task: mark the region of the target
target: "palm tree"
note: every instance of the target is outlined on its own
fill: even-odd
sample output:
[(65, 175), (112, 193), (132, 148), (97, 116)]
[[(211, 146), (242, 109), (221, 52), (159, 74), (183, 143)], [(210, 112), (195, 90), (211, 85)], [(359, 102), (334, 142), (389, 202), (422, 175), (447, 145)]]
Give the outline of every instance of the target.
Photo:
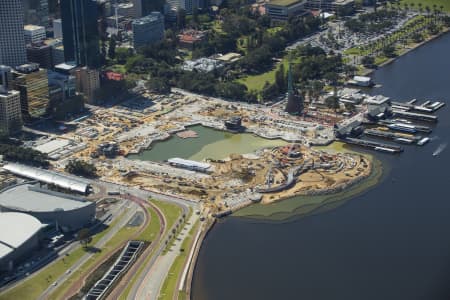
[(405, 10), (405, 12), (407, 12), (409, 7), (408, 3), (405, 2), (403, 5)]
[(437, 22), (438, 9), (436, 4), (433, 4), (433, 16), (434, 18), (433, 19), (435, 25)]

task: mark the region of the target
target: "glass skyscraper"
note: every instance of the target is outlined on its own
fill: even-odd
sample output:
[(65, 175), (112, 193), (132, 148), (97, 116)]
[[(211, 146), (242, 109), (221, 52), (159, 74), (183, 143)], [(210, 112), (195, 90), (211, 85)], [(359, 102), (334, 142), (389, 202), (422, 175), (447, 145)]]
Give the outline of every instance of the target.
[(98, 16), (97, 4), (95, 0), (62, 0), (60, 1), (62, 25), (63, 37), (64, 54), (66, 62), (74, 62), (78, 65), (83, 66), (87, 66), (91, 68), (98, 68), (100, 63), (99, 44), (99, 36), (97, 20)]

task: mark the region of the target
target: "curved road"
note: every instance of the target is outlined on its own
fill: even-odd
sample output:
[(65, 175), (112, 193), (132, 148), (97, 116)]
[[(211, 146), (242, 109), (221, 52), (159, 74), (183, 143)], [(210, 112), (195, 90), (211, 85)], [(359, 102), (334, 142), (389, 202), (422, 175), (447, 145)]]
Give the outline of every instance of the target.
[[(150, 299), (146, 296), (147, 294), (145, 292), (147, 287), (151, 284), (153, 285), (157, 282), (163, 282), (168, 274), (168, 270), (167, 266), (165, 266), (164, 270), (167, 269), (167, 272), (154, 272), (155, 269), (159, 269), (158, 267), (161, 260), (161, 255), (167, 245), (164, 243), (160, 243), (159, 247), (145, 267), (144, 271), (141, 273), (136, 282), (131, 289), (127, 299)], [(188, 214), (189, 210), (189, 206), (185, 205), (181, 205), (183, 210), (183, 214)], [(150, 298), (151, 299), (157, 299), (158, 295), (159, 294), (153, 293)], [(175, 228), (176, 223), (170, 229), (165, 232), (166, 235), (169, 231), (170, 233), (173, 228)], [(170, 263), (169, 269), (171, 265)]]
[[(100, 261), (99, 261), (88, 270), (86, 272), (80, 279), (73, 283), (63, 297), (63, 299), (70, 299), (73, 295), (77, 294), (84, 285), (86, 280), (93, 271), (111, 257), (117, 250), (121, 249), (124, 245), (124, 243), (120, 243), (122, 244), (117, 245), (114, 249), (110, 250), (107, 256)], [(151, 221), (150, 216), (146, 208), (146, 202), (141, 199), (134, 197), (130, 195), (122, 195), (122, 198), (131, 201), (135, 203), (141, 207), (145, 217), (144, 220), (145, 220), (138, 231), (132, 236), (129, 238), (132, 239), (135, 237), (140, 235), (145, 229)], [(133, 215), (131, 218), (135, 217)]]
[(147, 206), (148, 205), (155, 211), (158, 216), (161, 225), (158, 235), (148, 248), (146, 248), (144, 252), (140, 255), (138, 259), (120, 280), (116, 286), (111, 292), (106, 299), (118, 299), (123, 292), (127, 288), (128, 284), (131, 280), (136, 274), (141, 265), (159, 243), (164, 233), (166, 225), (166, 220), (160, 209), (151, 203), (145, 200)]

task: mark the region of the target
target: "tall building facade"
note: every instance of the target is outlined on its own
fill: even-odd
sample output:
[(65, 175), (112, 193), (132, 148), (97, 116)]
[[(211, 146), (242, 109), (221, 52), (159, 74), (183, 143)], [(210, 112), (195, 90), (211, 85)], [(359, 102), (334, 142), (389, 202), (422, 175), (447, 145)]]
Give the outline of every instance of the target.
[(87, 66), (93, 68), (98, 68), (100, 63), (99, 42), (99, 36), (97, 20), (98, 15), (97, 4), (95, 0), (61, 0), (61, 13), (64, 51), (65, 61), (72, 61), (81, 66)]
[(20, 92), (11, 89), (12, 85), (12, 71), (10, 67), (2, 65), (0, 65), (0, 134), (5, 135), (10, 135), (10, 134), (20, 130), (22, 126), (22, 121), (20, 99)]
[(132, 4), (133, 2), (134, 12), (134, 18), (140, 18), (144, 15), (143, 14), (142, 0), (131, 0)]
[(27, 45), (32, 44), (39, 43), (45, 40), (46, 36), (46, 32), (45, 27), (41, 26), (33, 25), (29, 24), (24, 26), (24, 30), (25, 42)]
[(26, 52), (24, 32), (24, 9), (22, 1), (12, 0), (1, 0), (0, 3), (0, 64), (7, 65), (12, 67), (26, 63)]
[(152, 12), (151, 14), (143, 18), (137, 19), (132, 22), (133, 38), (133, 47), (136, 49), (143, 46), (161, 41), (164, 37), (164, 29), (165, 31), (164, 22), (164, 18), (162, 14), (158, 12)]
[(49, 11), (48, 0), (23, 0), (24, 4), (24, 23), (29, 24), (38, 25), (48, 27), (49, 23)]
[(81, 93), (85, 96), (86, 102), (91, 104), (95, 104), (95, 92), (100, 86), (100, 76), (99, 71), (87, 68), (86, 66), (75, 71), (76, 83), (77, 91)]
[(61, 39), (63, 38), (62, 31), (62, 24), (61, 19), (54, 19), (53, 22), (53, 34), (55, 39)]
[(29, 62), (36, 63), (42, 68), (48, 69), (52, 69), (54, 64), (53, 63), (53, 50), (51, 46), (43, 43), (39, 44), (36, 44), (27, 46), (27, 57)]
[(34, 118), (38, 118), (43, 116), (46, 114), (49, 102), (49, 85), (47, 71), (48, 70), (39, 68), (39, 65), (34, 63), (17, 67), (14, 73), (14, 89), (20, 91), (20, 99), (22, 115), (25, 120), (28, 121)]
[(168, 0), (166, 1), (171, 11), (176, 13), (177, 11), (181, 9), (185, 10), (186, 14), (192, 14), (195, 10), (199, 8), (199, 0)]

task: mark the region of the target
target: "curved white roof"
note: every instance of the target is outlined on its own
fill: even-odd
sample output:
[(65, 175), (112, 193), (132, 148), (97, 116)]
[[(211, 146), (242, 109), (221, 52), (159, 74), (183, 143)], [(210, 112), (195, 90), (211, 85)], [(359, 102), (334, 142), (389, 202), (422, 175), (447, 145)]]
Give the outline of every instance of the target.
[(177, 158), (172, 158), (168, 159), (168, 162), (171, 163), (188, 167), (193, 167), (202, 169), (206, 169), (205, 170), (211, 167), (211, 165), (207, 163), (199, 162), (176, 157)]
[(87, 193), (89, 185), (86, 183), (76, 179), (60, 174), (46, 170), (27, 166), (15, 163), (9, 163), (2, 168), (16, 175), (40, 181), (49, 184), (53, 184), (65, 189), (82, 193)]
[(30, 215), (22, 213), (10, 212), (6, 212), (4, 213), (0, 213), (0, 228), (3, 228), (0, 231), (0, 259), (13, 251), (18, 248), (31, 238), (36, 234), (37, 234), (43, 225), (38, 219)]
[(21, 184), (4, 189), (0, 194), (0, 206), (23, 212), (42, 212), (65, 211), (70, 211), (79, 209), (90, 205), (93, 203), (82, 198), (51, 191), (34, 186), (30, 184)]

